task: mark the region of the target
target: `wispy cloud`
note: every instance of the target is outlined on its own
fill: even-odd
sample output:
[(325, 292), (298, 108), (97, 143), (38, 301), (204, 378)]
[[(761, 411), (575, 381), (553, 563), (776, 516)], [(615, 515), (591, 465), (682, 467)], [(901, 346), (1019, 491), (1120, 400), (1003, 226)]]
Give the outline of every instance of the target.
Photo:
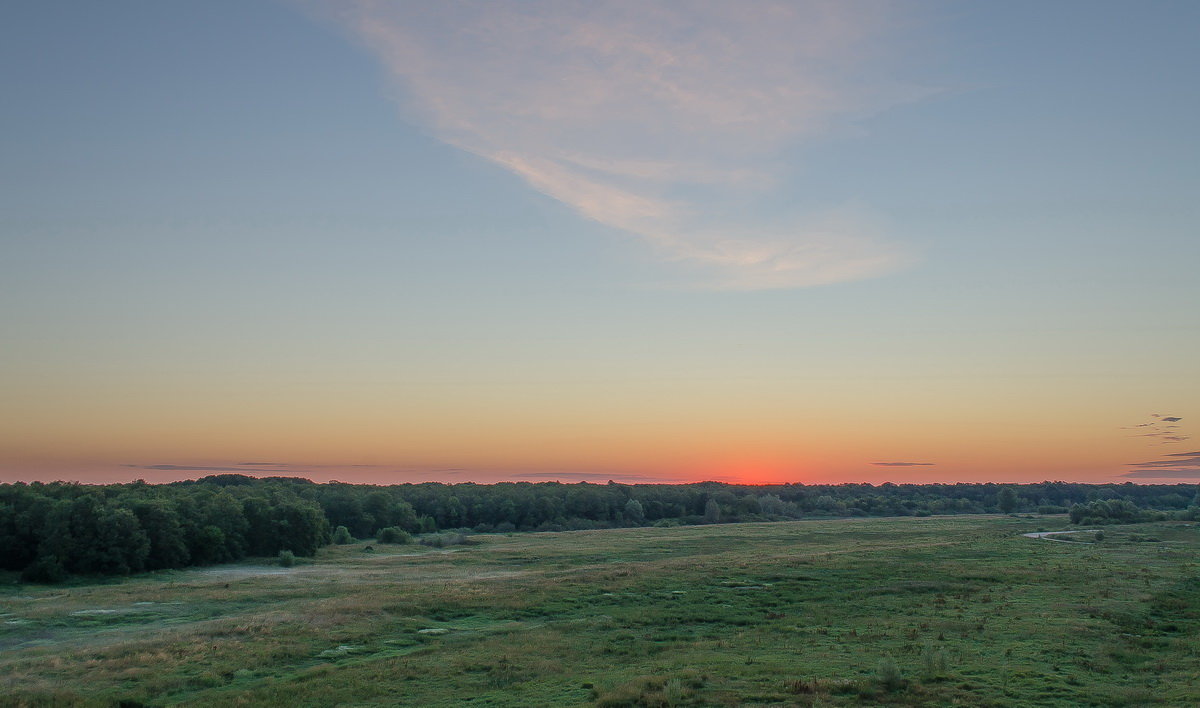
[(219, 472), (235, 472), (244, 473), (248, 472), (279, 471), (288, 471), (283, 469), (277, 469), (265, 470), (259, 467), (249, 468), (242, 466), (179, 465), (177, 464), (126, 464), (125, 467), (137, 469), (141, 469), (159, 471), (196, 471)]
[(1121, 428), (1127, 430), (1142, 430), (1134, 436), (1157, 439), (1161, 444), (1169, 444), (1187, 441), (1191, 436), (1182, 432), (1180, 422), (1184, 419), (1180, 416), (1158, 414), (1151, 414), (1149, 421)]
[(256, 474), (268, 472), (292, 473), (305, 470), (317, 470), (329, 468), (376, 468), (382, 466), (357, 464), (337, 465), (299, 464), (263, 462), (240, 462), (231, 464), (125, 464), (127, 468), (161, 471), (189, 471), (232, 472), (250, 474)]
[(1178, 453), (1164, 455), (1165, 459), (1132, 464), (1129, 466), (1139, 468), (1120, 476), (1131, 478), (1200, 478), (1200, 451)]
[(890, 462), (872, 462), (871, 464), (876, 466), (893, 467), (903, 467), (926, 466), (934, 466), (936, 463), (922, 462), (889, 461)]
[(444, 141), (503, 166), (540, 191), (596, 222), (643, 237), (662, 258), (695, 267), (707, 288), (750, 289), (807, 286), (876, 276), (908, 261), (903, 250), (880, 239), (860, 208), (834, 204), (779, 218), (764, 218), (764, 201), (781, 174), (780, 151), (825, 133), (843, 122), (929, 93), (883, 79), (877, 54), (888, 22), (889, 3), (816, 0), (803, 3), (763, 0), (734, 3), (711, 0), (684, 3), (622, 0), (460, 1), (383, 3), (364, 0), (331, 6), (331, 12), (377, 55), (402, 88), (401, 97), (414, 118)]
[(210, 464), (180, 464), (168, 463), (146, 464), (124, 463), (125, 468), (163, 472), (238, 473), (250, 476), (272, 476), (276, 475), (299, 476), (324, 479), (336, 474), (368, 471), (373, 483), (390, 483), (436, 481), (459, 483), (467, 481), (484, 481), (488, 482), (520, 480), (528, 481), (599, 482), (613, 481), (631, 483), (683, 482), (685, 480), (614, 470), (524, 470), (517, 468), (464, 467), (456, 466), (408, 466), (365, 464), (329, 464), (250, 462), (226, 463), (221, 462)]

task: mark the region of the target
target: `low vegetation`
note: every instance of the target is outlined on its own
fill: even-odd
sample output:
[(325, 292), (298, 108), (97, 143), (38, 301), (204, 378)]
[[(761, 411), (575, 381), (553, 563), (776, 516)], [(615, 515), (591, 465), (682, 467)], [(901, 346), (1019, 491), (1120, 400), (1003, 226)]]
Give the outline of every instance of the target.
[(221, 705), (598, 706), (780, 705), (1187, 706), (1200, 704), (1200, 656), (1194, 641), (1200, 625), (1200, 526), (1181, 520), (1105, 527), (1103, 542), (1062, 543), (1023, 537), (1022, 532), (1068, 529), (1066, 518), (995, 516), (817, 520), (469, 536), (474, 543), (439, 547), (358, 543), (326, 546), (295, 568), (261, 561), (55, 585), (0, 583), (0, 705)]

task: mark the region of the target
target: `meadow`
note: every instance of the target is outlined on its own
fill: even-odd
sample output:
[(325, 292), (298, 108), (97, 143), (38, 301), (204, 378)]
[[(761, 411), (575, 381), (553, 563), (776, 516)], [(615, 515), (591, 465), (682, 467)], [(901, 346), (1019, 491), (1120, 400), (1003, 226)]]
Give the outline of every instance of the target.
[(0, 591), (0, 705), (156, 705), (667, 706), (878, 705), (1061, 706), (1192, 705), (1200, 704), (1200, 525), (1181, 521), (1112, 526), (1060, 542), (1022, 537), (1021, 533), (1068, 528), (1066, 517), (995, 516), (820, 520), (467, 536), (468, 543), (440, 548), (363, 542), (322, 548), (313, 559), (285, 569), (271, 559), (53, 586), (22, 584), (9, 572)]

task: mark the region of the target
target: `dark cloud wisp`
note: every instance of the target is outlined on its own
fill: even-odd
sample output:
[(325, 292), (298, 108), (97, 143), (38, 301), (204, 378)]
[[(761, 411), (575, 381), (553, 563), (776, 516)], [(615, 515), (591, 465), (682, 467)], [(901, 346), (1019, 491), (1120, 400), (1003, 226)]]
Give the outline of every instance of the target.
[(1181, 432), (1179, 423), (1183, 420), (1182, 416), (1158, 414), (1151, 414), (1151, 421), (1123, 427), (1124, 430), (1135, 430), (1144, 429), (1145, 432), (1138, 433), (1135, 437), (1143, 437), (1155, 439), (1161, 444), (1174, 444), (1188, 440), (1191, 436)]
[(1163, 457), (1171, 459), (1163, 459), (1140, 463), (1135, 463), (1129, 466), (1138, 468), (1121, 476), (1127, 478), (1153, 478), (1173, 479), (1200, 478), (1200, 451), (1169, 454)]

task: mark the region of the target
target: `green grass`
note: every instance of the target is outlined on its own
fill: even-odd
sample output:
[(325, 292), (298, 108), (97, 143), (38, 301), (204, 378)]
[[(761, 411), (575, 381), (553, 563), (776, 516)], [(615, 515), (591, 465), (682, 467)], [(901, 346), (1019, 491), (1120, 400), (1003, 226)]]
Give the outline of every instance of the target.
[(155, 574), (114, 582), (56, 587), (7, 585), (0, 593), (0, 705), (36, 705), (141, 703), (153, 705), (594, 705), (609, 706), (753, 705), (1183, 706), (1200, 704), (1200, 527), (1177, 522), (1106, 528), (1103, 542), (1060, 543), (1020, 537), (1023, 532), (1064, 527), (1064, 518), (933, 517), (896, 519), (840, 520), (479, 536), (476, 544), (445, 548), (336, 546), (323, 550), (314, 563), (290, 568), (249, 564)]

